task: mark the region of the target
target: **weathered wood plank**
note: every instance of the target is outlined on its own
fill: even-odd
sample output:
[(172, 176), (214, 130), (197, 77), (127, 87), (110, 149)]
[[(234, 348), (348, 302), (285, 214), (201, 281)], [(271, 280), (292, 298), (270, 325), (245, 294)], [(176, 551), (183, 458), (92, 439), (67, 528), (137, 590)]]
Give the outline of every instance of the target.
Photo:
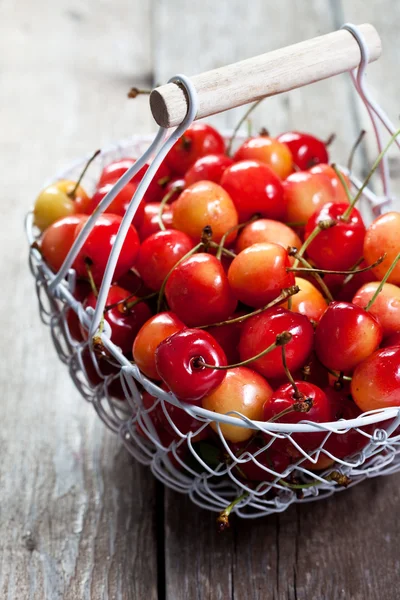
[(127, 90), (136, 81), (147, 83), (151, 78), (150, 37), (150, 1), (133, 3), (123, 0), (107, 3), (87, 2), (74, 5), (64, 0), (55, 3), (44, 0), (33, 3), (26, 1), (2, 3), (0, 9), (0, 68), (2, 83), (0, 102), (2, 174), (2, 195), (5, 212), (0, 240), (2, 260), (1, 268), (7, 291), (0, 300), (1, 354), (0, 368), (2, 424), (0, 430), (1, 463), (0, 468), (0, 597), (19, 600), (94, 599), (155, 599), (157, 595), (157, 568), (155, 498), (155, 483), (149, 471), (133, 463), (117, 438), (106, 430), (92, 409), (82, 401), (51, 346), (49, 332), (39, 321), (33, 282), (27, 268), (27, 246), (22, 232), (24, 214), (44, 181), (63, 164), (108, 142), (141, 131), (149, 131), (151, 123), (146, 98), (134, 104), (125, 98)]

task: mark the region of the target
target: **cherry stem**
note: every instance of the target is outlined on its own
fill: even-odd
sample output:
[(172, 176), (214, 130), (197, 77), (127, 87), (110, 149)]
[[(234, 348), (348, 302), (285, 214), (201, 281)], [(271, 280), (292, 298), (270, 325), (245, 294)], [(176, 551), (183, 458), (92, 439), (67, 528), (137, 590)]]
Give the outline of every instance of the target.
[(378, 287), (365, 308), (366, 311), (370, 311), (369, 310), (375, 301), (377, 297), (382, 290), (384, 285), (390, 276), (400, 258), (400, 254), (399, 252), (389, 268), (385, 274)]
[(282, 359), (283, 367), (286, 375), (288, 379), (294, 390), (294, 398), (298, 399), (303, 398), (303, 394), (300, 393), (298, 388), (292, 375), (288, 367), (286, 357), (286, 351), (285, 346), (281, 346)]
[(204, 247), (204, 243), (200, 242), (192, 249), (179, 260), (171, 269), (165, 278), (158, 293), (157, 313), (161, 312), (161, 306), (163, 301), (165, 289), (168, 280), (171, 274), (174, 270), (176, 268), (185, 260), (194, 254), (199, 250)]
[(292, 334), (288, 331), (284, 331), (276, 336), (275, 342), (258, 354), (252, 357), (241, 362), (229, 365), (211, 365), (206, 363), (200, 358), (194, 359), (195, 363), (195, 367), (203, 367), (218, 370), (225, 370), (239, 367), (244, 366), (262, 357), (271, 352), (277, 348), (282, 346), (290, 342), (292, 338)]
[(339, 378), (344, 381), (352, 381), (352, 377), (344, 375), (343, 373), (339, 373), (333, 370), (326, 367), (325, 367), (328, 372), (329, 373), (335, 377)]
[(299, 393), (299, 396), (293, 404), (293, 405), (283, 410), (279, 413), (270, 418), (267, 422), (275, 422), (288, 414), (295, 412), (299, 412), (306, 413), (310, 411), (313, 406), (313, 402), (311, 398), (305, 398), (303, 394)]
[(259, 136), (262, 137), (268, 137), (270, 136), (270, 132), (264, 127), (262, 127), (259, 131)]
[(251, 119), (247, 119), (246, 124), (247, 122), (247, 133), (248, 137), (252, 137), (253, 130), (253, 126), (252, 121)]
[(154, 292), (142, 297), (136, 298), (130, 302), (127, 302), (128, 298), (130, 298), (133, 296), (130, 296), (126, 299), (122, 303), (123, 310), (121, 312), (125, 313), (131, 310), (133, 307), (142, 302), (153, 298), (157, 296), (158, 296), (158, 292)]
[(354, 207), (353, 203), (353, 199), (350, 192), (349, 188), (345, 179), (342, 172), (340, 171), (335, 163), (331, 165), (344, 189), (348, 200), (351, 207), (351, 209), (346, 209), (345, 213), (341, 216), (341, 220), (344, 221), (348, 221), (351, 211)]
[(365, 259), (362, 257), (356, 262), (351, 269), (351, 272), (343, 281), (342, 287), (352, 280), (352, 278), (357, 274), (359, 270), (358, 268), (363, 261)]
[(285, 225), (287, 225), (289, 227), (305, 227), (307, 223), (308, 222), (302, 221), (303, 222), (299, 221), (301, 222), (286, 222)]
[[(218, 246), (218, 249), (215, 257), (219, 260), (221, 260), (221, 257), (227, 237), (232, 233), (240, 230), (245, 227), (249, 224), (260, 218), (260, 214), (255, 214), (252, 218), (245, 222), (234, 226), (227, 230), (222, 237)], [(231, 253), (235, 258), (237, 254)]]
[(217, 520), (217, 524), (219, 532), (223, 532), (225, 530), (230, 527), (229, 517), (234, 507), (241, 501), (248, 497), (249, 493), (245, 492), (236, 498), (218, 515)]
[(296, 267), (300, 259), (305, 253), (305, 252), (311, 243), (317, 236), (321, 231), (328, 229), (336, 225), (336, 221), (332, 219), (328, 219), (319, 222), (309, 236), (304, 242), (300, 249), (296, 249), (296, 260), (293, 266)]
[(168, 202), (173, 196), (177, 191), (181, 191), (183, 188), (180, 186), (175, 186), (170, 190), (168, 191), (162, 199), (159, 208), (157, 218), (158, 224), (161, 231), (165, 231), (167, 229), (166, 228), (162, 220), (163, 212), (165, 207)]
[(329, 289), (323, 280), (318, 271), (314, 269), (310, 264), (304, 257), (300, 256), (295, 247), (289, 249), (289, 255), (295, 256), (298, 261), (305, 266), (307, 271), (309, 271), (319, 284), (323, 291), (328, 302), (333, 302), (333, 298)]
[(85, 258), (84, 261), (85, 267), (86, 269), (89, 282), (92, 292), (97, 299), (98, 296), (98, 290), (94, 280), (91, 267), (93, 263), (92, 262), (89, 258)]
[(68, 197), (73, 198), (71, 199), (75, 198), (76, 193), (80, 184), (90, 165), (101, 152), (100, 148), (94, 152), (94, 153), (89, 159), (87, 162), (73, 188), (72, 191), (68, 192)]
[(295, 285), (288, 288), (283, 289), (280, 295), (272, 301), (263, 307), (252, 312), (235, 318), (208, 325), (200, 326), (199, 325), (198, 329), (205, 329), (211, 327), (220, 327), (226, 325), (241, 323), (248, 319), (261, 313), (266, 310), (275, 306), (283, 302), (292, 296), (300, 291), (299, 286)]
[(139, 95), (149, 95), (151, 92), (151, 90), (147, 89), (140, 89), (136, 87), (132, 87), (129, 92), (128, 91), (127, 97), (133, 99), (137, 97)]
[(366, 130), (361, 130), (350, 152), (348, 160), (347, 167), (350, 174), (352, 172), (353, 162), (355, 154), (363, 139), (366, 134)]
[(383, 262), (386, 256), (386, 252), (374, 263), (366, 267), (359, 269), (354, 268), (354, 267), (350, 270), (331, 270), (315, 268), (297, 267), (289, 267), (286, 269), (287, 271), (306, 272), (328, 274), (349, 275), (353, 275), (357, 273), (365, 272), (374, 268)]
[(336, 134), (335, 133), (331, 133), (327, 140), (324, 143), (325, 146), (328, 147), (333, 143), (336, 138)]
[(234, 141), (236, 137), (237, 133), (242, 125), (248, 118), (250, 115), (258, 106), (263, 100), (265, 98), (262, 98), (249, 107), (237, 124), (234, 129), (231, 137), (228, 143), (226, 152), (229, 157), (231, 155), (232, 147)]
[(385, 147), (380, 153), (374, 163), (369, 173), (365, 179), (362, 185), (359, 189), (351, 204), (341, 218), (343, 220), (347, 220), (352, 210), (357, 202), (361, 196), (364, 190), (380, 164), (385, 155), (400, 133), (400, 129), (395, 132), (395, 133), (390, 139), (388, 143)]

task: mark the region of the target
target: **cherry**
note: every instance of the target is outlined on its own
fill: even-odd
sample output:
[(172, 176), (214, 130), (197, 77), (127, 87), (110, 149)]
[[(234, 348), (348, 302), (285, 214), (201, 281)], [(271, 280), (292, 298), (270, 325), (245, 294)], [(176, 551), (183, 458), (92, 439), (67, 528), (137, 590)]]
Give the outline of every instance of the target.
[(180, 399), (189, 402), (196, 402), (221, 384), (225, 376), (225, 372), (221, 370), (203, 366), (203, 364), (218, 366), (223, 366), (227, 364), (225, 355), (221, 347), (209, 333), (193, 329), (185, 329), (170, 336), (159, 344), (155, 353), (156, 368), (159, 376), (173, 393)]
[[(74, 341), (80, 342), (84, 340), (84, 336), (82, 334), (82, 330), (80, 322), (77, 313), (73, 309), (69, 308), (66, 312), (66, 321), (70, 336)], [(76, 281), (75, 289), (73, 295), (76, 300), (83, 303), (91, 291), (90, 285), (87, 281), (81, 280)]]
[(165, 294), (169, 307), (188, 327), (208, 325), (226, 320), (235, 310), (237, 302), (231, 290), (223, 267), (220, 262), (215, 256), (204, 253), (198, 253), (189, 257), (175, 267), (168, 279), (165, 288)]
[(121, 287), (129, 291), (131, 295), (134, 295), (142, 298), (151, 294), (152, 290), (146, 286), (141, 278), (135, 270), (131, 269), (129, 271), (119, 278), (117, 284)]
[[(208, 328), (208, 332), (215, 338), (224, 351), (229, 364), (235, 364), (241, 361), (240, 359), (238, 347), (240, 339), (241, 329), (242, 323), (228, 323), (226, 324)], [(244, 311), (239, 311), (231, 316), (234, 319), (245, 314)]]
[(99, 180), (97, 184), (97, 188), (101, 187), (107, 183), (114, 183), (132, 167), (136, 161), (135, 159), (127, 157), (113, 161), (104, 167), (101, 173)]
[[(300, 289), (300, 291), (292, 296), (291, 310), (306, 316), (311, 320), (315, 322), (319, 321), (327, 308), (327, 302), (319, 290), (310, 282), (300, 277), (295, 277), (295, 283)], [(285, 303), (284, 307), (287, 307), (287, 303)]]
[[(263, 468), (263, 466), (277, 473), (284, 473), (290, 463), (290, 456), (276, 451), (273, 447), (269, 447), (260, 453), (261, 448), (265, 446), (265, 441), (264, 444), (257, 439), (254, 439), (245, 443), (230, 444), (232, 452), (236, 455), (238, 459), (245, 459), (247, 455), (254, 456), (254, 461), (251, 457), (247, 462), (239, 462), (234, 469), (235, 472), (239, 479), (256, 482), (267, 481), (274, 481), (277, 477)], [(261, 466), (257, 465), (256, 460)]]
[[(117, 195), (115, 199), (111, 203), (106, 212), (123, 216), (127, 209), (137, 188), (137, 184), (131, 182), (127, 184)], [(114, 183), (106, 183), (96, 190), (93, 196), (87, 212), (89, 214), (93, 213), (99, 204), (110, 190), (114, 187)], [(144, 216), (145, 203), (142, 201), (139, 205), (138, 209), (133, 219), (132, 223), (136, 228), (141, 226)]]
[(199, 181), (207, 180), (219, 184), (223, 174), (226, 169), (233, 164), (234, 161), (228, 156), (224, 154), (209, 154), (198, 159), (186, 173), (184, 180), (187, 187)]
[[(396, 285), (385, 283), (375, 299), (369, 311), (379, 322), (382, 326), (383, 338), (400, 330), (400, 290)], [(381, 282), (372, 282), (364, 285), (360, 288), (353, 298), (352, 303), (361, 307), (366, 307), (375, 294)]]
[(252, 245), (238, 254), (229, 267), (228, 278), (231, 288), (238, 299), (247, 305), (258, 308), (263, 306), (278, 296), (283, 289), (294, 285), (295, 278), (292, 272), (286, 271), (290, 264), (289, 258), (285, 249), (279, 245), (265, 242)]
[[(266, 380), (253, 370), (245, 367), (239, 367), (230, 369), (225, 372), (225, 377), (219, 387), (203, 398), (202, 403), (203, 408), (221, 414), (226, 414), (232, 411), (236, 411), (242, 414), (246, 418), (254, 420), (261, 420), (263, 413), (263, 405), (272, 396), (273, 390)], [(254, 429), (222, 423), (211, 422), (211, 426), (218, 434), (218, 424), (224, 438), (231, 442), (240, 442), (248, 439), (254, 434)], [(236, 414), (231, 417), (240, 418)]]
[(234, 155), (234, 161), (251, 160), (257, 160), (268, 165), (280, 179), (285, 179), (293, 170), (293, 161), (291, 152), (286, 145), (276, 139), (272, 138), (267, 135), (262, 135), (250, 138), (243, 143), (238, 149)]
[(49, 267), (56, 273), (61, 267), (73, 243), (77, 226), (80, 224), (81, 220), (85, 220), (85, 215), (75, 214), (63, 218), (53, 223), (44, 231), (40, 244), (40, 249), (43, 257)]
[(309, 134), (294, 131), (281, 134), (277, 138), (278, 141), (286, 145), (290, 151), (295, 165), (301, 170), (306, 170), (319, 163), (327, 163), (329, 159), (326, 144), (317, 138)]
[(235, 247), (237, 254), (250, 246), (257, 243), (267, 242), (271, 243), (278, 244), (285, 248), (292, 247), (301, 248), (302, 243), (298, 235), (288, 226), (278, 221), (267, 219), (257, 219), (244, 227), (237, 238)]
[[(270, 398), (265, 402), (263, 410), (263, 419), (268, 422), (272, 420), (278, 423), (298, 423), (305, 420), (320, 423), (332, 421), (335, 416), (328, 398), (322, 389), (311, 383), (303, 381), (294, 381), (298, 394), (291, 383), (285, 384), (276, 390)], [(304, 451), (309, 452), (319, 447), (326, 435), (325, 431), (319, 432), (293, 433), (290, 438), (276, 439), (272, 447), (276, 450), (283, 451), (288, 455), (294, 457), (301, 457), (301, 453), (291, 441), (296, 442)], [(264, 434), (266, 440), (270, 441), (270, 434)]]
[[(282, 307), (268, 309), (259, 315), (250, 318), (242, 324), (242, 331), (239, 346), (240, 357), (242, 361), (246, 360), (258, 354), (275, 342), (277, 335), (285, 331), (292, 333), (292, 340), (285, 346), (287, 367), (294, 372), (305, 364), (313, 346), (314, 330), (308, 318), (303, 315), (291, 312)], [(279, 378), (285, 376), (285, 371), (282, 359), (281, 349), (279, 347), (251, 363), (252, 368), (268, 378)]]
[[(83, 245), (74, 262), (73, 266), (79, 276), (83, 277), (87, 276), (89, 265), (95, 284), (100, 285), (105, 270), (110, 252), (116, 238), (122, 219), (119, 215), (109, 214), (104, 214), (99, 216), (91, 232)], [(139, 239), (135, 229), (131, 224), (120, 253), (114, 273), (114, 281), (118, 280), (123, 274), (127, 272), (134, 263), (139, 247)], [(80, 223), (76, 228), (75, 235), (77, 236), (84, 224), (84, 220), (82, 218)]]
[(167, 155), (165, 161), (168, 167), (175, 173), (179, 175), (184, 175), (189, 168), (200, 158), (209, 154), (223, 154), (225, 150), (225, 144), (223, 139), (216, 129), (209, 125), (197, 122), (192, 124), (186, 131), (184, 135), (176, 142)]
[[(399, 234), (400, 226), (400, 213), (396, 212), (390, 212), (377, 217), (366, 231), (364, 242), (364, 258), (368, 265), (374, 264), (381, 256), (383, 248), (387, 257), (377, 266), (372, 269), (373, 272), (378, 279), (382, 279), (388, 269), (400, 251), (400, 238)], [(388, 282), (398, 285), (400, 284), (400, 263), (399, 261), (391, 273)]]
[[(310, 173), (322, 174), (328, 177), (334, 196), (336, 202), (348, 204), (349, 200), (346, 191), (335, 170), (331, 165), (325, 164), (319, 164), (309, 169)], [(351, 182), (348, 176), (343, 173), (341, 174), (346, 183), (348, 188), (351, 189)]]
[(360, 409), (364, 412), (372, 410), (393, 407), (398, 407), (400, 404), (400, 346), (394, 346), (378, 350), (369, 356), (357, 366), (353, 374), (351, 384), (351, 392), (354, 400)]
[(394, 346), (400, 346), (400, 330), (391, 334), (384, 339), (382, 344), (380, 345), (384, 348)]
[[(327, 275), (323, 278), (325, 282), (331, 290), (336, 299), (350, 302), (358, 290), (365, 284), (377, 280), (371, 270), (356, 272), (350, 279), (343, 275)], [(359, 269), (363, 269), (369, 265), (363, 260), (359, 265)], [(332, 291), (331, 282), (335, 281), (335, 289)]]
[(319, 223), (331, 220), (336, 221), (336, 225), (319, 233), (307, 248), (307, 254), (318, 268), (331, 270), (348, 270), (362, 257), (364, 237), (366, 230), (361, 215), (357, 209), (353, 208), (347, 217), (349, 205), (343, 204), (327, 203), (319, 210), (313, 214), (307, 223), (305, 231), (305, 240), (309, 237)]
[(238, 162), (227, 168), (224, 173), (221, 180), (221, 184), (231, 197), (239, 215), (239, 222), (244, 222), (250, 219), (253, 215), (258, 214), (264, 217), (272, 219), (283, 219), (286, 212), (286, 202), (284, 197), (282, 184), (279, 178), (268, 165), (254, 160), (247, 160)]
[[(116, 285), (111, 286), (107, 297), (106, 306), (104, 317), (111, 327), (111, 339), (113, 343), (120, 347), (123, 354), (130, 354), (132, 349), (132, 345), (137, 333), (144, 323), (148, 321), (152, 314), (148, 305), (143, 301), (137, 303), (132, 306), (129, 305), (138, 299), (131, 296), (130, 292)], [(85, 303), (85, 307), (96, 308), (97, 299), (93, 292), (89, 294)]]
[(315, 344), (316, 353), (319, 359), (327, 368), (337, 371), (351, 372), (357, 365), (374, 352), (382, 340), (382, 328), (373, 315), (361, 308), (350, 303), (336, 301), (331, 303), (323, 315), (316, 329)]
[(91, 199), (87, 193), (81, 185), (77, 185), (76, 181), (62, 179), (58, 181), (53, 184), (58, 190), (66, 195), (73, 200), (75, 207), (75, 212), (85, 214), (87, 213), (87, 208), (91, 201)]
[[(141, 241), (143, 241), (151, 235), (160, 231), (159, 221), (158, 218), (160, 207), (160, 203), (147, 203), (144, 207), (144, 212), (143, 219), (138, 231)], [(164, 206), (162, 214), (162, 221), (166, 229), (172, 228), (172, 210), (170, 206)]]
[[(184, 190), (176, 201), (172, 204), (173, 216), (173, 226), (191, 237), (194, 241), (198, 242), (206, 225), (211, 227), (214, 241), (219, 243), (225, 233), (238, 224), (238, 215), (234, 205), (227, 192), (219, 185), (215, 183), (207, 181), (200, 181), (192, 185)], [(227, 243), (233, 242), (236, 236), (236, 232), (233, 232), (228, 236)]]
[(132, 352), (134, 360), (138, 367), (148, 378), (159, 380), (155, 362), (155, 353), (156, 349), (161, 342), (173, 334), (185, 328), (185, 326), (179, 318), (171, 312), (162, 312), (150, 318), (140, 329), (133, 343)]
[(145, 240), (141, 246), (136, 261), (136, 267), (140, 275), (144, 282), (150, 289), (158, 291), (167, 275), (180, 259), (184, 257), (193, 247), (193, 243), (189, 237), (184, 233), (178, 230), (170, 229), (171, 230), (161, 231), (152, 235)]
[[(164, 195), (164, 188), (166, 184), (171, 178), (170, 170), (163, 161), (156, 172), (143, 198), (144, 202), (156, 202), (160, 201)], [(130, 158), (124, 158), (113, 162), (106, 166), (103, 170), (97, 185), (98, 190), (106, 184), (114, 184), (137, 160)], [(148, 165), (144, 165), (137, 174), (132, 177), (131, 183), (135, 184), (135, 188), (139, 184), (149, 167)]]
[(125, 395), (119, 375), (117, 376), (120, 370), (118, 367), (110, 363), (106, 356), (100, 355), (96, 355), (95, 359), (98, 366), (96, 366), (92, 357), (89, 347), (85, 346), (81, 355), (83, 365), (86, 377), (94, 388), (100, 384), (104, 385), (104, 379), (110, 375), (116, 375), (108, 384), (107, 389), (110, 395), (120, 400), (125, 400)]
[(178, 199), (181, 193), (186, 186), (186, 180), (180, 177), (173, 177), (166, 186), (165, 185), (164, 194), (163, 199), (168, 194), (168, 203), (171, 204)]
[(329, 178), (323, 174), (306, 172), (297, 172), (290, 175), (283, 183), (285, 200), (287, 205), (286, 214), (286, 220), (291, 223), (306, 223), (311, 216), (325, 204), (336, 201)]

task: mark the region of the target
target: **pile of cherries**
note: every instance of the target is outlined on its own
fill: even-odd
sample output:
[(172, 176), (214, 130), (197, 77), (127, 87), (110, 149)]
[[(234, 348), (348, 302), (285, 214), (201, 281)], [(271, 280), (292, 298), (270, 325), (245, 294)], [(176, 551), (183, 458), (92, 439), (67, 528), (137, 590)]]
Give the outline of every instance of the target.
[[(361, 195), (329, 160), (326, 144), (311, 135), (291, 131), (272, 139), (266, 132), (248, 139), (230, 156), (221, 135), (209, 124), (193, 124), (169, 152), (149, 187), (131, 225), (117, 263), (104, 314), (111, 329), (111, 339), (142, 373), (184, 402), (218, 413), (264, 422), (297, 423), (304, 420), (319, 423), (355, 418), (365, 411), (400, 405), (400, 214), (394, 211), (378, 217), (367, 229), (355, 204)], [(323, 442), (326, 432), (296, 433), (290, 438), (278, 438), (267, 450), (261, 450), (272, 438), (249, 427), (211, 421), (208, 427), (175, 404), (162, 404), (143, 390), (143, 403), (164, 446), (181, 439), (170, 422), (183, 434), (200, 431), (193, 439), (219, 449), (220, 459), (230, 461), (218, 434), (219, 427), (234, 456), (255, 455), (256, 459), (234, 466), (235, 477), (250, 483), (274, 479), (262, 466), (281, 472), (302, 456), (300, 449), (312, 454)], [(58, 181), (41, 192), (34, 208), (35, 223), (42, 232), (36, 243), (46, 263), (55, 272), (60, 268), (77, 234), (112, 186), (135, 163), (135, 158), (124, 158), (105, 166), (91, 198), (77, 181)], [(74, 295), (86, 307), (95, 307), (107, 260), (123, 216), (147, 166), (130, 180), (97, 222), (73, 264), (79, 279)], [(323, 449), (335, 457), (345, 459), (365, 447), (370, 438), (353, 429), (342, 435), (332, 434)], [(70, 336), (79, 343), (89, 336), (70, 308), (67, 319)], [(84, 366), (93, 385), (102, 382), (87, 346), (83, 351)], [(96, 345), (99, 367), (104, 376), (117, 372), (106, 351)], [(327, 469), (335, 461), (322, 451), (316, 464), (309, 460), (302, 464), (312, 470)], [(124, 394), (116, 377), (109, 392), (122, 400)], [(364, 426), (364, 433), (372, 434), (373, 426)], [(140, 435), (147, 433), (138, 425)]]

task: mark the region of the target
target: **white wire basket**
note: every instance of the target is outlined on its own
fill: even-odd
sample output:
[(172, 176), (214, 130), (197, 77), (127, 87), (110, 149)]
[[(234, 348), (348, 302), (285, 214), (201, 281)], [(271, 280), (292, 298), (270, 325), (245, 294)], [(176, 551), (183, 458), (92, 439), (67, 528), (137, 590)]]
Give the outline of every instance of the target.
[[(86, 188), (93, 189), (104, 166), (121, 157), (141, 157), (105, 197), (94, 214), (87, 222), (57, 275), (46, 264), (34, 244), (40, 235), (33, 225), (33, 213), (27, 215), (26, 230), (30, 248), (30, 268), (35, 280), (41, 319), (49, 327), (56, 350), (81, 394), (92, 405), (103, 422), (121, 438), (128, 451), (141, 463), (149, 466), (156, 477), (170, 488), (189, 495), (193, 502), (201, 507), (220, 512), (237, 499), (232, 511), (244, 518), (253, 518), (285, 510), (290, 504), (322, 499), (371, 477), (393, 473), (400, 470), (400, 407), (364, 413), (356, 419), (319, 423), (305, 420), (297, 424), (251, 421), (239, 413), (217, 414), (196, 406), (183, 403), (142, 374), (138, 367), (126, 358), (110, 338), (110, 330), (106, 323), (101, 338), (109, 359), (99, 358), (92, 344), (92, 337), (97, 332), (118, 256), (118, 242), (122, 245), (126, 229), (155, 171), (176, 139), (180, 137), (198, 112), (197, 94), (190, 80), (180, 75), (178, 83), (185, 88), (188, 99), (188, 112), (184, 121), (165, 142), (167, 130), (161, 127), (155, 139), (150, 136), (138, 136), (103, 150), (91, 169)], [(142, 165), (153, 160), (141, 183), (124, 218), (110, 257), (98, 297), (96, 309), (85, 309), (74, 297), (76, 275), (71, 264), (97, 218), (131, 177)], [(370, 98), (365, 86), (364, 73), (368, 58), (368, 45), (359, 29), (346, 25), (356, 39), (361, 51), (361, 63), (352, 76), (356, 89), (367, 108), (377, 137), (378, 151), (382, 148), (381, 125), (393, 135), (395, 129), (381, 109)], [(383, 195), (379, 197), (368, 188), (364, 195), (371, 218), (391, 203), (387, 163), (384, 159), (382, 166)], [(250, 444), (239, 450), (226, 441), (221, 428), (222, 423), (251, 428), (255, 435)], [(81, 324), (89, 330), (88, 341), (76, 342), (69, 332), (68, 310), (76, 312)], [(350, 457), (332, 454), (333, 439), (353, 435), (355, 452)], [(284, 442), (291, 449), (292, 461), (268, 462), (263, 458)], [(54, 179), (76, 179), (86, 161), (86, 157), (59, 173)], [(309, 450), (302, 447), (305, 432), (317, 434), (318, 445)], [(161, 413), (169, 435), (160, 436), (154, 424)], [(173, 417), (177, 409), (186, 413), (184, 430), (180, 430)], [(211, 421), (217, 425), (210, 438), (204, 439), (204, 432), (209, 432)], [(324, 460), (327, 467), (323, 470), (314, 470), (315, 465), (321, 465)], [(354, 187), (360, 187), (360, 182), (352, 176)]]

